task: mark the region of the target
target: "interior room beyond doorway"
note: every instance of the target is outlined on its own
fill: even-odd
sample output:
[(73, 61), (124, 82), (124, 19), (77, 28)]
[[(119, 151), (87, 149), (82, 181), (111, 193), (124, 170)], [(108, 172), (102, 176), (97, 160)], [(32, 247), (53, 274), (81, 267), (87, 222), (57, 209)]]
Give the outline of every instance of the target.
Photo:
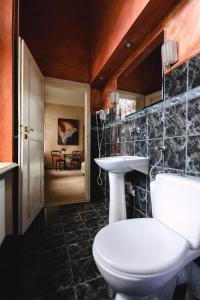
[(45, 173), (45, 205), (47, 206), (67, 204), (66, 203), (82, 202), (86, 201), (85, 164), (85, 157), (86, 153), (85, 144), (85, 93), (69, 87), (60, 86), (57, 84), (50, 82), (46, 82), (45, 87), (45, 103), (44, 126), (44, 137), (45, 147), (44, 151)]

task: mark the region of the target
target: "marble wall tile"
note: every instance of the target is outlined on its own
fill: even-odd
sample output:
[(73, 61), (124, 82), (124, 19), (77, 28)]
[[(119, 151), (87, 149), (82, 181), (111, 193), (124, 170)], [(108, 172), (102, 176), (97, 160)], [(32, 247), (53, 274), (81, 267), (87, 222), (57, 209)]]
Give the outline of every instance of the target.
[(149, 191), (147, 191), (147, 203), (146, 210), (146, 214), (148, 217), (152, 217), (152, 209), (151, 196)]
[(190, 136), (192, 137), (188, 137), (187, 154), (187, 171), (189, 172), (200, 173), (200, 136)]
[(146, 215), (147, 209), (147, 191), (144, 189), (137, 187), (136, 188), (135, 205), (135, 209), (139, 210), (141, 212)]
[(109, 157), (111, 154), (111, 144), (105, 144), (105, 157)]
[(186, 171), (184, 170), (175, 169), (171, 168), (164, 168), (163, 172), (164, 170), (164, 173), (170, 173), (182, 175), (186, 175)]
[[(153, 168), (151, 172), (151, 177), (152, 175), (153, 181), (155, 179), (157, 174), (163, 173), (165, 172), (164, 169), (163, 165), (162, 167), (157, 167), (157, 166)], [(147, 178), (147, 191), (150, 191), (150, 184), (151, 180), (149, 176)], [(151, 165), (150, 169), (151, 171), (151, 167), (152, 167)]]
[(135, 144), (135, 155), (138, 156), (147, 156), (147, 141), (145, 140), (141, 141), (136, 141)]
[(146, 189), (147, 175), (144, 174), (140, 172), (135, 171), (133, 176), (134, 182), (132, 179), (132, 181), (134, 185), (135, 186), (145, 189)]
[(188, 100), (188, 135), (196, 135), (200, 134), (200, 97), (194, 99)]
[(126, 154), (129, 155), (134, 155), (135, 150), (134, 143), (135, 142), (126, 142)]
[(185, 95), (181, 95), (183, 96), (176, 96), (178, 97), (168, 99), (164, 104), (164, 120), (165, 136), (168, 137), (181, 136), (185, 135), (186, 131), (186, 99)]
[(163, 103), (162, 103), (155, 105), (148, 109), (147, 115), (148, 121), (147, 119), (148, 129), (148, 137), (149, 139), (162, 138), (163, 136)]
[(146, 218), (146, 215), (136, 209), (134, 209), (133, 214), (133, 218)]
[(196, 98), (200, 98), (200, 86), (199, 86), (195, 88), (191, 90), (190, 90), (185, 94), (187, 98), (187, 100), (191, 100)]
[(186, 138), (184, 137), (179, 137), (175, 138), (171, 138), (165, 139), (164, 144), (166, 148), (164, 158), (164, 166), (169, 168), (180, 169), (184, 170), (185, 169), (186, 153)]
[[(154, 178), (158, 172), (185, 174), (186, 173), (195, 176), (200, 176), (200, 159), (199, 155), (200, 151), (200, 144), (199, 140), (200, 132), (200, 54), (199, 56), (184, 64), (171, 72), (165, 76), (163, 84), (164, 88), (164, 101), (130, 115), (126, 117), (126, 121), (116, 125), (116, 113), (115, 108), (111, 109), (105, 132), (105, 140), (103, 141), (105, 147), (103, 156), (107, 156), (119, 154), (126, 155), (135, 155), (144, 156), (148, 155), (150, 158), (150, 165), (155, 164), (159, 159), (158, 146), (165, 145), (166, 149), (164, 161), (156, 168), (151, 172)], [(135, 201), (137, 202), (137, 206), (135, 211), (135, 216), (151, 216), (149, 202), (150, 197), (149, 190), (149, 176), (142, 175), (137, 171), (127, 174), (129, 180), (137, 188)], [(109, 190), (108, 179), (105, 175), (104, 186), (100, 188), (102, 189), (101, 197), (104, 197), (105, 203), (109, 203)], [(96, 125), (94, 116), (92, 120), (92, 148), (98, 147), (97, 146), (95, 129)], [(139, 200), (140, 206), (137, 200), (146, 198), (146, 210), (145, 212), (143, 202)], [(93, 156), (98, 152), (92, 149)], [(129, 195), (127, 195), (126, 199), (130, 199)], [(136, 131), (137, 127), (140, 130)]]
[(164, 99), (178, 95), (187, 91), (187, 63), (185, 63), (174, 70), (165, 76), (165, 84)]
[(194, 88), (200, 85), (200, 55), (198, 55), (191, 59), (188, 63), (188, 88), (189, 90)]
[(111, 132), (111, 143), (114, 144), (112, 143), (116, 144), (118, 140), (118, 127), (116, 126), (112, 126), (110, 130)]
[[(147, 154), (150, 159), (150, 163), (148, 164), (153, 165), (154, 165), (159, 161), (160, 157), (160, 153), (159, 148), (163, 146), (163, 140), (161, 139), (151, 139), (153, 140), (148, 140), (148, 152)], [(162, 160), (159, 165), (160, 166), (162, 166), (163, 162)]]
[(143, 140), (147, 138), (147, 124), (146, 111), (142, 111), (142, 112), (137, 113), (135, 120), (133, 123), (133, 133), (136, 140)]
[(127, 154), (126, 143), (119, 143), (119, 150), (121, 155), (126, 155)]

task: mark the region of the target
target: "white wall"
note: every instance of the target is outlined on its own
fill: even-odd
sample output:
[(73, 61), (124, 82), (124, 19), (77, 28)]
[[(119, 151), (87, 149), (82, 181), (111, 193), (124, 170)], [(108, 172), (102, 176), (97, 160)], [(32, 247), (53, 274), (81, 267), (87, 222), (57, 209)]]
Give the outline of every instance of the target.
[[(59, 150), (66, 147), (67, 153), (71, 153), (72, 151), (77, 150), (83, 151), (83, 137), (84, 115), (84, 107), (70, 106), (53, 104), (49, 103), (45, 103), (45, 126), (44, 130), (45, 150), (45, 165), (47, 168), (51, 168), (52, 164), (51, 159), (51, 151), (54, 150)], [(79, 120), (79, 145), (58, 145), (58, 118), (74, 119)]]

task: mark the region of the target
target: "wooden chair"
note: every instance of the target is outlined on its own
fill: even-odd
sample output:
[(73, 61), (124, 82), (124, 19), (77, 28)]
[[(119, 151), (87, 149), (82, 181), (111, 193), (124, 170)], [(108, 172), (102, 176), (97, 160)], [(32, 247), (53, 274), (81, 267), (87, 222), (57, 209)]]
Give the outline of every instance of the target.
[(81, 168), (82, 156), (82, 151), (72, 151), (71, 166), (72, 170), (73, 169), (77, 166), (77, 168), (81, 169), (79, 168)]
[(62, 163), (63, 165), (63, 169), (65, 166), (65, 159), (62, 157), (61, 152), (62, 151), (57, 150), (53, 150), (51, 151), (52, 161), (52, 168), (57, 170), (58, 169), (60, 170), (61, 168)]

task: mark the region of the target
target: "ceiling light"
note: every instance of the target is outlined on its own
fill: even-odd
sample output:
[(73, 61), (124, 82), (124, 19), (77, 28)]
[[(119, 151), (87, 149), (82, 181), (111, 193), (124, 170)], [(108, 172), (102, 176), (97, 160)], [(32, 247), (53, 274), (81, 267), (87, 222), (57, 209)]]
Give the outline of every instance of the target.
[(125, 45), (127, 48), (131, 48), (132, 47), (132, 43), (130, 42), (126, 42)]

